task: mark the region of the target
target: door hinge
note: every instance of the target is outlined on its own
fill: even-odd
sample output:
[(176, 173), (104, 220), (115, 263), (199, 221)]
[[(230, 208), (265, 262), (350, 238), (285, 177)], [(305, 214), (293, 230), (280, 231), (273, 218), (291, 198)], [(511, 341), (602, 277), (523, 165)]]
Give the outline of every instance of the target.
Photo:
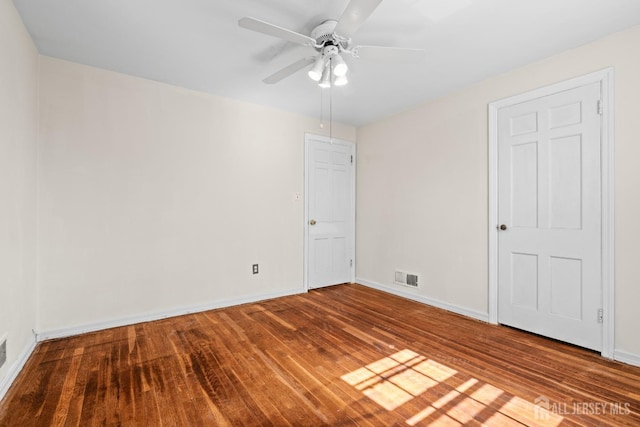
[(350, 259), (350, 267), (353, 267), (353, 259)]
[(603, 109), (602, 102), (603, 101), (599, 100), (597, 102), (597, 114), (602, 115), (603, 115)]
[(350, 161), (353, 166), (353, 155), (350, 156)]
[(598, 323), (603, 323), (604, 314), (603, 309), (599, 309), (598, 312)]

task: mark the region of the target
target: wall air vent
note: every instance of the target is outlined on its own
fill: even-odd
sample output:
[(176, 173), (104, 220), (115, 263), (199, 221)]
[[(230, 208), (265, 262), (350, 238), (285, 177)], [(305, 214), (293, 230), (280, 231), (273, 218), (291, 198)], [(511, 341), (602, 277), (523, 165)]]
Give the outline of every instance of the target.
[(418, 287), (419, 279), (418, 275), (398, 270), (395, 270), (394, 283), (397, 284), (416, 288)]

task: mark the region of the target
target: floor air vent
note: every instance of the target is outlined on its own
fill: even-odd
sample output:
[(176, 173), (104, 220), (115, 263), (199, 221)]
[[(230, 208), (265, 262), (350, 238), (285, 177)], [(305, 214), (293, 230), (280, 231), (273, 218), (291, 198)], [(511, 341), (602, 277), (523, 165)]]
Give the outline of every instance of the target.
[(406, 286), (414, 287), (418, 287), (418, 275), (409, 273), (403, 271), (395, 270), (395, 274), (394, 283)]

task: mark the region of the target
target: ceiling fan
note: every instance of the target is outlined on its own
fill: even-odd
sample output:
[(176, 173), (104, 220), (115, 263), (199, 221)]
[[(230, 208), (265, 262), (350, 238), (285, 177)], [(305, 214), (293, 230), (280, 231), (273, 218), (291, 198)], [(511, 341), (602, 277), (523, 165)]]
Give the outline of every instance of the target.
[(341, 55), (346, 54), (356, 58), (392, 61), (417, 61), (425, 57), (425, 51), (421, 49), (403, 48), (376, 46), (352, 46), (351, 37), (360, 27), (379, 5), (383, 0), (351, 0), (339, 20), (326, 20), (314, 28), (309, 36), (251, 17), (243, 17), (238, 23), (240, 27), (310, 47), (315, 49), (316, 53), (301, 59), (265, 78), (263, 82), (269, 84), (274, 84), (308, 66), (312, 65), (308, 72), (309, 77), (324, 88), (333, 85), (339, 86), (347, 83), (347, 76), (348, 66)]

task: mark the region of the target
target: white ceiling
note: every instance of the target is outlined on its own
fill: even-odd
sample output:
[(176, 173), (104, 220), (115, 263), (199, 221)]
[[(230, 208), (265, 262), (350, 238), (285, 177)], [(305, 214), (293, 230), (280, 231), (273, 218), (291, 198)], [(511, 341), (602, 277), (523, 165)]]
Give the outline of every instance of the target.
[[(301, 71), (275, 85), (265, 85), (261, 79), (314, 51), (310, 48), (289, 43), (238, 27), (237, 22), (242, 16), (251, 16), (305, 34), (325, 19), (339, 19), (349, 0), (13, 0), (41, 54), (219, 95), (271, 106), (316, 117), (321, 115), (321, 89)], [(357, 126), (388, 116), (498, 74), (640, 23), (640, 0), (384, 0), (353, 38), (354, 44), (425, 48), (428, 57), (418, 64), (400, 67), (348, 57), (350, 83), (346, 86), (333, 88), (333, 119)], [(323, 109), (328, 116), (328, 97), (325, 90)]]

